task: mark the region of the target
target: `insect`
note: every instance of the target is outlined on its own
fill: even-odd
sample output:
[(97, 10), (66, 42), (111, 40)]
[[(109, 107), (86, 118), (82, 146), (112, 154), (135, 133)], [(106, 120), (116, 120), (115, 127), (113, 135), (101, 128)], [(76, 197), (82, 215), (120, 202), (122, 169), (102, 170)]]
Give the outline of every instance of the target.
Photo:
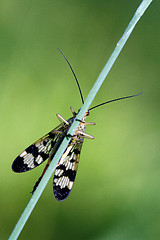
[[(100, 106), (111, 102), (133, 97), (141, 94), (139, 94), (133, 95), (115, 99), (102, 103), (91, 108), (86, 112), (82, 120), (79, 120), (79, 125), (74, 134), (71, 138), (69, 143), (67, 147), (57, 165), (55, 171), (53, 179), (53, 191), (55, 198), (59, 201), (65, 200), (68, 196), (73, 186), (75, 179), (78, 167), (80, 154), (83, 142), (85, 138), (93, 139), (94, 137), (84, 132), (86, 125), (95, 125), (95, 123), (88, 123), (85, 121), (86, 117), (90, 114), (90, 110)], [(77, 114), (71, 106), (71, 110), (73, 115), (69, 120), (65, 120), (61, 115), (57, 114), (58, 119), (60, 120), (61, 124), (57, 127), (25, 149), (14, 161), (12, 165), (12, 170), (17, 173), (24, 172), (31, 170), (38, 166), (46, 160), (49, 159), (40, 177), (36, 183), (33, 189), (32, 194), (35, 191), (47, 169), (53, 158), (56, 152), (64, 138), (68, 136), (67, 133), (75, 118)], [(69, 62), (63, 53), (58, 49), (61, 53), (67, 62), (75, 78), (81, 96), (82, 104), (84, 102), (80, 86), (75, 74)]]

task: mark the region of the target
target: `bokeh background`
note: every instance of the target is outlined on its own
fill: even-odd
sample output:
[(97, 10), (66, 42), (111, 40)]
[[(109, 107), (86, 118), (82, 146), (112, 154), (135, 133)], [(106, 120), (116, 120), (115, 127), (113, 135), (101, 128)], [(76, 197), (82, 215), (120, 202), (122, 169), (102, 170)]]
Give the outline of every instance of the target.
[[(142, 96), (107, 105), (93, 110), (88, 118), (89, 122), (96, 122), (96, 126), (88, 126), (86, 130), (88, 134), (95, 136), (95, 140), (85, 140), (82, 150), (76, 182), (68, 199), (63, 202), (58, 202), (53, 198), (51, 178), (21, 234), (19, 239), (48, 239), (123, 240), (134, 239), (139, 240), (160, 239), (160, 116), (159, 112), (160, 104), (160, 13), (160, 1), (153, 1), (135, 29), (93, 102), (92, 106), (111, 99), (144, 91)], [(14, 0), (10, 1), (1, 1), (0, 6), (0, 156), (0, 239), (7, 239), (30, 198), (30, 191), (44, 168), (45, 164), (29, 172), (22, 174), (15, 174), (11, 169), (11, 165), (16, 156), (29, 145), (59, 124), (55, 114), (59, 113), (66, 119), (71, 116), (70, 105), (77, 111), (81, 106), (81, 102), (75, 81), (65, 61), (57, 49), (58, 46), (64, 53), (72, 65), (78, 78), (85, 98), (90, 90), (141, 1), (115, 0), (84, 1), (76, 0), (63, 1), (51, 0), (28, 1)]]

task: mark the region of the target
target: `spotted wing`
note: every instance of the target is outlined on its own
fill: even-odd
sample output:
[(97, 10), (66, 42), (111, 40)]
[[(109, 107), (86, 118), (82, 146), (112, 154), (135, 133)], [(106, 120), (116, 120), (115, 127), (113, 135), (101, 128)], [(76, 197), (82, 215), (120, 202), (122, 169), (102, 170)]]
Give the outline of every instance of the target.
[(73, 143), (72, 141), (74, 140), (71, 140), (71, 142), (68, 146), (66, 150), (62, 156), (57, 166), (54, 174), (53, 183), (53, 190), (55, 198), (59, 201), (61, 201), (65, 200), (68, 196), (73, 186), (75, 179), (77, 171), (79, 161), (80, 153), (82, 145), (83, 142), (77, 142)]
[(65, 126), (65, 125), (60, 124), (59, 126), (47, 134), (31, 145), (22, 152), (14, 161), (12, 165), (12, 169), (13, 171), (18, 173), (23, 172), (25, 172), (32, 169), (36, 167), (46, 160), (47, 159), (48, 159), (51, 154), (54, 154), (57, 149), (62, 141), (66, 133), (67, 129)]

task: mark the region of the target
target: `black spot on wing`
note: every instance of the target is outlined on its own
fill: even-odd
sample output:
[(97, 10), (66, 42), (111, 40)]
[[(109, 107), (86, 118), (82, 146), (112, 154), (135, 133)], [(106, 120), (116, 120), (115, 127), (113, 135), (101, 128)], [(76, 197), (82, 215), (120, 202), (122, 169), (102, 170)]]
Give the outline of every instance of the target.
[(46, 140), (44, 140), (43, 145), (46, 146), (48, 141)]
[(63, 165), (61, 164), (57, 166), (56, 169), (60, 169), (65, 171), (66, 167)]
[[(42, 157), (43, 161), (44, 161), (49, 158), (49, 154), (48, 154), (44, 152), (39, 152), (38, 155)], [(34, 158), (34, 165), (35, 167), (39, 166), (39, 163), (38, 163), (36, 158)], [(29, 169), (28, 168), (28, 170), (29, 170)]]
[(70, 161), (71, 163), (75, 162), (75, 159), (71, 159)]
[(51, 132), (48, 133), (48, 134), (50, 138), (54, 139), (56, 135), (55, 133)]
[(64, 165), (60, 165), (55, 169), (58, 169), (63, 170), (63, 174), (60, 176), (58, 176), (54, 175), (54, 179), (57, 178), (63, 177), (62, 176), (62, 175), (69, 178), (70, 181), (74, 182), (76, 175), (76, 171), (74, 171), (70, 169), (66, 170), (66, 167)]
[(63, 174), (63, 175), (68, 177), (70, 181), (74, 182), (76, 175), (76, 171), (75, 171), (68, 169), (69, 170), (65, 170)]
[(39, 148), (34, 145), (30, 145), (28, 148), (27, 147), (25, 151), (28, 153), (32, 153), (32, 155), (36, 158), (39, 154), (38, 149)]
[(13, 171), (18, 173), (27, 171), (31, 169), (30, 167), (29, 169), (27, 164), (24, 164), (23, 157), (18, 156), (14, 161), (12, 165), (12, 169)]
[(76, 147), (73, 151), (76, 155), (80, 154), (80, 152)]
[(70, 192), (69, 188), (67, 187), (61, 189), (60, 187), (55, 185), (54, 183), (53, 185), (53, 190), (55, 198), (59, 201), (61, 201), (65, 200), (68, 196)]
[(43, 159), (43, 161), (47, 159), (49, 156), (49, 154), (44, 152), (39, 152), (39, 154)]

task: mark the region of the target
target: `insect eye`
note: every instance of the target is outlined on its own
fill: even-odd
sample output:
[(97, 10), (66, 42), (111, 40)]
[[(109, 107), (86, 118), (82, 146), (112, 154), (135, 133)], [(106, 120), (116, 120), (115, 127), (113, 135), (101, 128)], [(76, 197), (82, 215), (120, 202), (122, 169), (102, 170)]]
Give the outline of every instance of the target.
[(89, 110), (86, 112), (86, 116), (89, 116), (90, 115), (90, 111)]

